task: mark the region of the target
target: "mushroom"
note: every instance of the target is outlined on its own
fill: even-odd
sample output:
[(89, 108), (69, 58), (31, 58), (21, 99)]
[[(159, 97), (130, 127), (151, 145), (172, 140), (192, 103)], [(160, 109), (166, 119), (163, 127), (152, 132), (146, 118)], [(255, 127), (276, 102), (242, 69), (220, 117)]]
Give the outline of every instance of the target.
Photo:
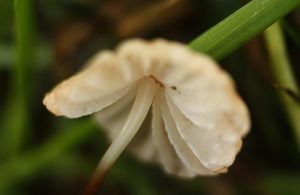
[(120, 155), (127, 145), (132, 152), (145, 161), (150, 161), (159, 163), (167, 173), (182, 177), (193, 177), (199, 175), (214, 175), (225, 172), (233, 162), (242, 145), (242, 137), (249, 131), (250, 125), (249, 114), (245, 104), (236, 92), (234, 83), (230, 76), (218, 66), (216, 62), (206, 55), (193, 51), (181, 43), (160, 39), (149, 41), (135, 39), (124, 42), (116, 51), (102, 51), (89, 61), (86, 67), (76, 75), (64, 81), (47, 94), (43, 102), (52, 113), (65, 116), (71, 118), (75, 118), (94, 113), (95, 117), (108, 133), (112, 143), (100, 161), (93, 179), (95, 184), (99, 181)]

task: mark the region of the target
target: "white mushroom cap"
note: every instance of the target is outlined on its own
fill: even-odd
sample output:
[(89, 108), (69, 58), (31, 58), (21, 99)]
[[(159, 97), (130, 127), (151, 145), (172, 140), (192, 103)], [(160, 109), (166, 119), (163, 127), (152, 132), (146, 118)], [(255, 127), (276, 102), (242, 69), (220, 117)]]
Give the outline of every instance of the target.
[(250, 121), (247, 107), (237, 93), (231, 77), (225, 72), (208, 56), (194, 52), (184, 45), (179, 43), (163, 40), (145, 41), (136, 39), (125, 42), (114, 52), (110, 51), (101, 52), (95, 56), (81, 72), (60, 84), (44, 98), (44, 103), (50, 111), (57, 115), (62, 115), (73, 118), (97, 112), (96, 117), (100, 124), (104, 126), (112, 141), (118, 136), (126, 120), (134, 100), (135, 95), (141, 90), (140, 83), (144, 80), (152, 80), (153, 96), (152, 112), (148, 114), (133, 142), (129, 146), (130, 150), (145, 161), (154, 161), (160, 163), (168, 173), (184, 177), (190, 177), (198, 175), (212, 175), (226, 171), (233, 162), (241, 146), (243, 136), (249, 131)]

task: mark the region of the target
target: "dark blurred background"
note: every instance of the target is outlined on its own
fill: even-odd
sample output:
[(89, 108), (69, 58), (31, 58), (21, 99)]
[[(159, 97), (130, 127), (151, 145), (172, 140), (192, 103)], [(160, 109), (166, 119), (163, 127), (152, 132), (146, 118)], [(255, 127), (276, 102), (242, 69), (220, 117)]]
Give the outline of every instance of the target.
[[(142, 37), (148, 39), (160, 37), (187, 43), (244, 5), (247, 0), (117, 0), (113, 1), (79, 0), (30, 0), (24, 17), (18, 18), (26, 23), (23, 40), (19, 37), (16, 26), (19, 13), (14, 14), (13, 0), (0, 0), (0, 155), (0, 194), (46, 194), (52, 195), (81, 194), (89, 177), (109, 144), (104, 134), (89, 117), (73, 120), (54, 116), (48, 112), (42, 104), (43, 95), (60, 81), (75, 73), (93, 54), (102, 49), (114, 48), (120, 41), (134, 37)], [(101, 190), (102, 194), (119, 195), (192, 194), (224, 195), (239, 194), (300, 194), (300, 167), (299, 148), (287, 118), (271, 73), (268, 54), (262, 36), (260, 35), (221, 61), (223, 68), (230, 72), (236, 82), (238, 90), (248, 105), (251, 113), (252, 127), (250, 134), (244, 139), (243, 147), (234, 164), (226, 174), (215, 177), (200, 177), (190, 180), (183, 180), (166, 175), (160, 167), (142, 162), (125, 152), (110, 171)], [(283, 28), (290, 58), (295, 75), (299, 80), (300, 60), (300, 9), (296, 9), (283, 19)]]

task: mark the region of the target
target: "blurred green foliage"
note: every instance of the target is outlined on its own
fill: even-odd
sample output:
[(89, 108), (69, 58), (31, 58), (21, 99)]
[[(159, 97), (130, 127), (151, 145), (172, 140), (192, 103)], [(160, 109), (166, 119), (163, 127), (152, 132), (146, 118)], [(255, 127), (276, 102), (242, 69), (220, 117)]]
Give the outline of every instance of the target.
[[(164, 1), (130, 0), (107, 1), (85, 0), (44, 0), (0, 0), (0, 103), (1, 107), (0, 116), (0, 194), (80, 194), (99, 159), (108, 145), (106, 137), (90, 118), (72, 120), (57, 118), (48, 113), (42, 105), (43, 96), (54, 84), (72, 74), (94, 53), (103, 48), (111, 48), (124, 39), (137, 36), (146, 38), (163, 37), (188, 42), (242, 6), (245, 1), (233, 0), (212, 0), (194, 1), (182, 0), (178, 5), (156, 13), (153, 4), (157, 7)], [(196, 48), (203, 50), (205, 44), (212, 43), (220, 44), (218, 51), (212, 46), (211, 53), (223, 51), (222, 57), (228, 56), (220, 62), (232, 75), (236, 81), (238, 89), (250, 108), (253, 125), (250, 134), (245, 138), (244, 145), (236, 161), (227, 174), (216, 177), (200, 177), (193, 180), (182, 180), (166, 175), (160, 167), (142, 162), (125, 152), (109, 173), (102, 190), (102, 194), (220, 194), (300, 194), (300, 156), (289, 120), (285, 113), (285, 105), (281, 103), (270, 66), (270, 59), (261, 37), (252, 40), (244, 47), (234, 52), (237, 48), (300, 3), (300, 0), (287, 0), (283, 2), (277, 2), (271, 6), (284, 3), (284, 6), (266, 7), (256, 7), (257, 11), (270, 10), (267, 18), (249, 18), (251, 26), (240, 25), (239, 31), (243, 36), (233, 37), (229, 35), (219, 42), (218, 35), (224, 35), (217, 26), (196, 41)], [(300, 13), (298, 9), (284, 19), (284, 26), (287, 50), (290, 54), (291, 65), (300, 63), (298, 55), (300, 51), (298, 40), (300, 40)], [(145, 24), (138, 26), (132, 26), (132, 18), (144, 18)], [(225, 46), (230, 39), (239, 42), (228, 50)], [(149, 9), (159, 17), (157, 18), (144, 15)], [(295, 77), (299, 78), (299, 68), (292, 66)], [(237, 18), (237, 24), (248, 20), (241, 18)], [(271, 0), (264, 0), (259, 2), (273, 3)], [(264, 23), (264, 28), (257, 24)], [(229, 27), (235, 29), (235, 25)], [(134, 29), (128, 32), (128, 28)]]

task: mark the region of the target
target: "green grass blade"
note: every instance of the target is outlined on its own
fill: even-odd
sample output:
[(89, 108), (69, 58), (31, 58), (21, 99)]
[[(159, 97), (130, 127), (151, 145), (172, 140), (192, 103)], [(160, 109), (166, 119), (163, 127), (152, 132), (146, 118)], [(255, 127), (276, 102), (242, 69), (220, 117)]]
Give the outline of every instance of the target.
[(300, 0), (253, 0), (247, 4), (225, 19), (191, 42), (189, 46), (195, 50), (206, 53), (210, 55), (214, 58), (218, 60), (222, 59), (244, 44), (251, 39), (264, 30), (269, 26), (295, 8), (300, 4)]
[(93, 134), (97, 132), (96, 124), (87, 119), (81, 119), (71, 123), (71, 124), (65, 127), (64, 133), (60, 133), (56, 136), (43, 145), (38, 147), (31, 152), (24, 154), (20, 156), (16, 159), (5, 162), (0, 165), (0, 192), (7, 189), (17, 183), (21, 180), (27, 178), (46, 166), (54, 160), (58, 158), (62, 155), (69, 149), (81, 143)]
[(16, 50), (16, 63), (14, 64), (11, 76), (11, 89), (7, 105), (6, 120), (3, 122), (7, 137), (7, 150), (11, 157), (15, 156), (21, 149), (29, 125), (30, 107), (29, 103), (32, 86), (34, 81), (35, 47), (35, 40), (36, 36), (33, 22), (34, 20), (32, 8), (32, 0), (14, 0), (15, 8), (16, 42), (17, 47)]
[[(282, 30), (279, 23), (276, 23), (265, 31), (265, 38), (267, 47), (270, 55), (271, 65), (271, 70), (275, 79), (276, 84), (279, 86), (292, 91), (296, 94), (299, 94), (299, 89), (290, 64), (286, 49), (285, 42), (283, 35)], [(300, 107), (298, 102), (292, 97), (288, 94), (281, 90), (281, 96), (291, 125), (294, 131), (295, 137), (298, 143), (300, 147)]]

